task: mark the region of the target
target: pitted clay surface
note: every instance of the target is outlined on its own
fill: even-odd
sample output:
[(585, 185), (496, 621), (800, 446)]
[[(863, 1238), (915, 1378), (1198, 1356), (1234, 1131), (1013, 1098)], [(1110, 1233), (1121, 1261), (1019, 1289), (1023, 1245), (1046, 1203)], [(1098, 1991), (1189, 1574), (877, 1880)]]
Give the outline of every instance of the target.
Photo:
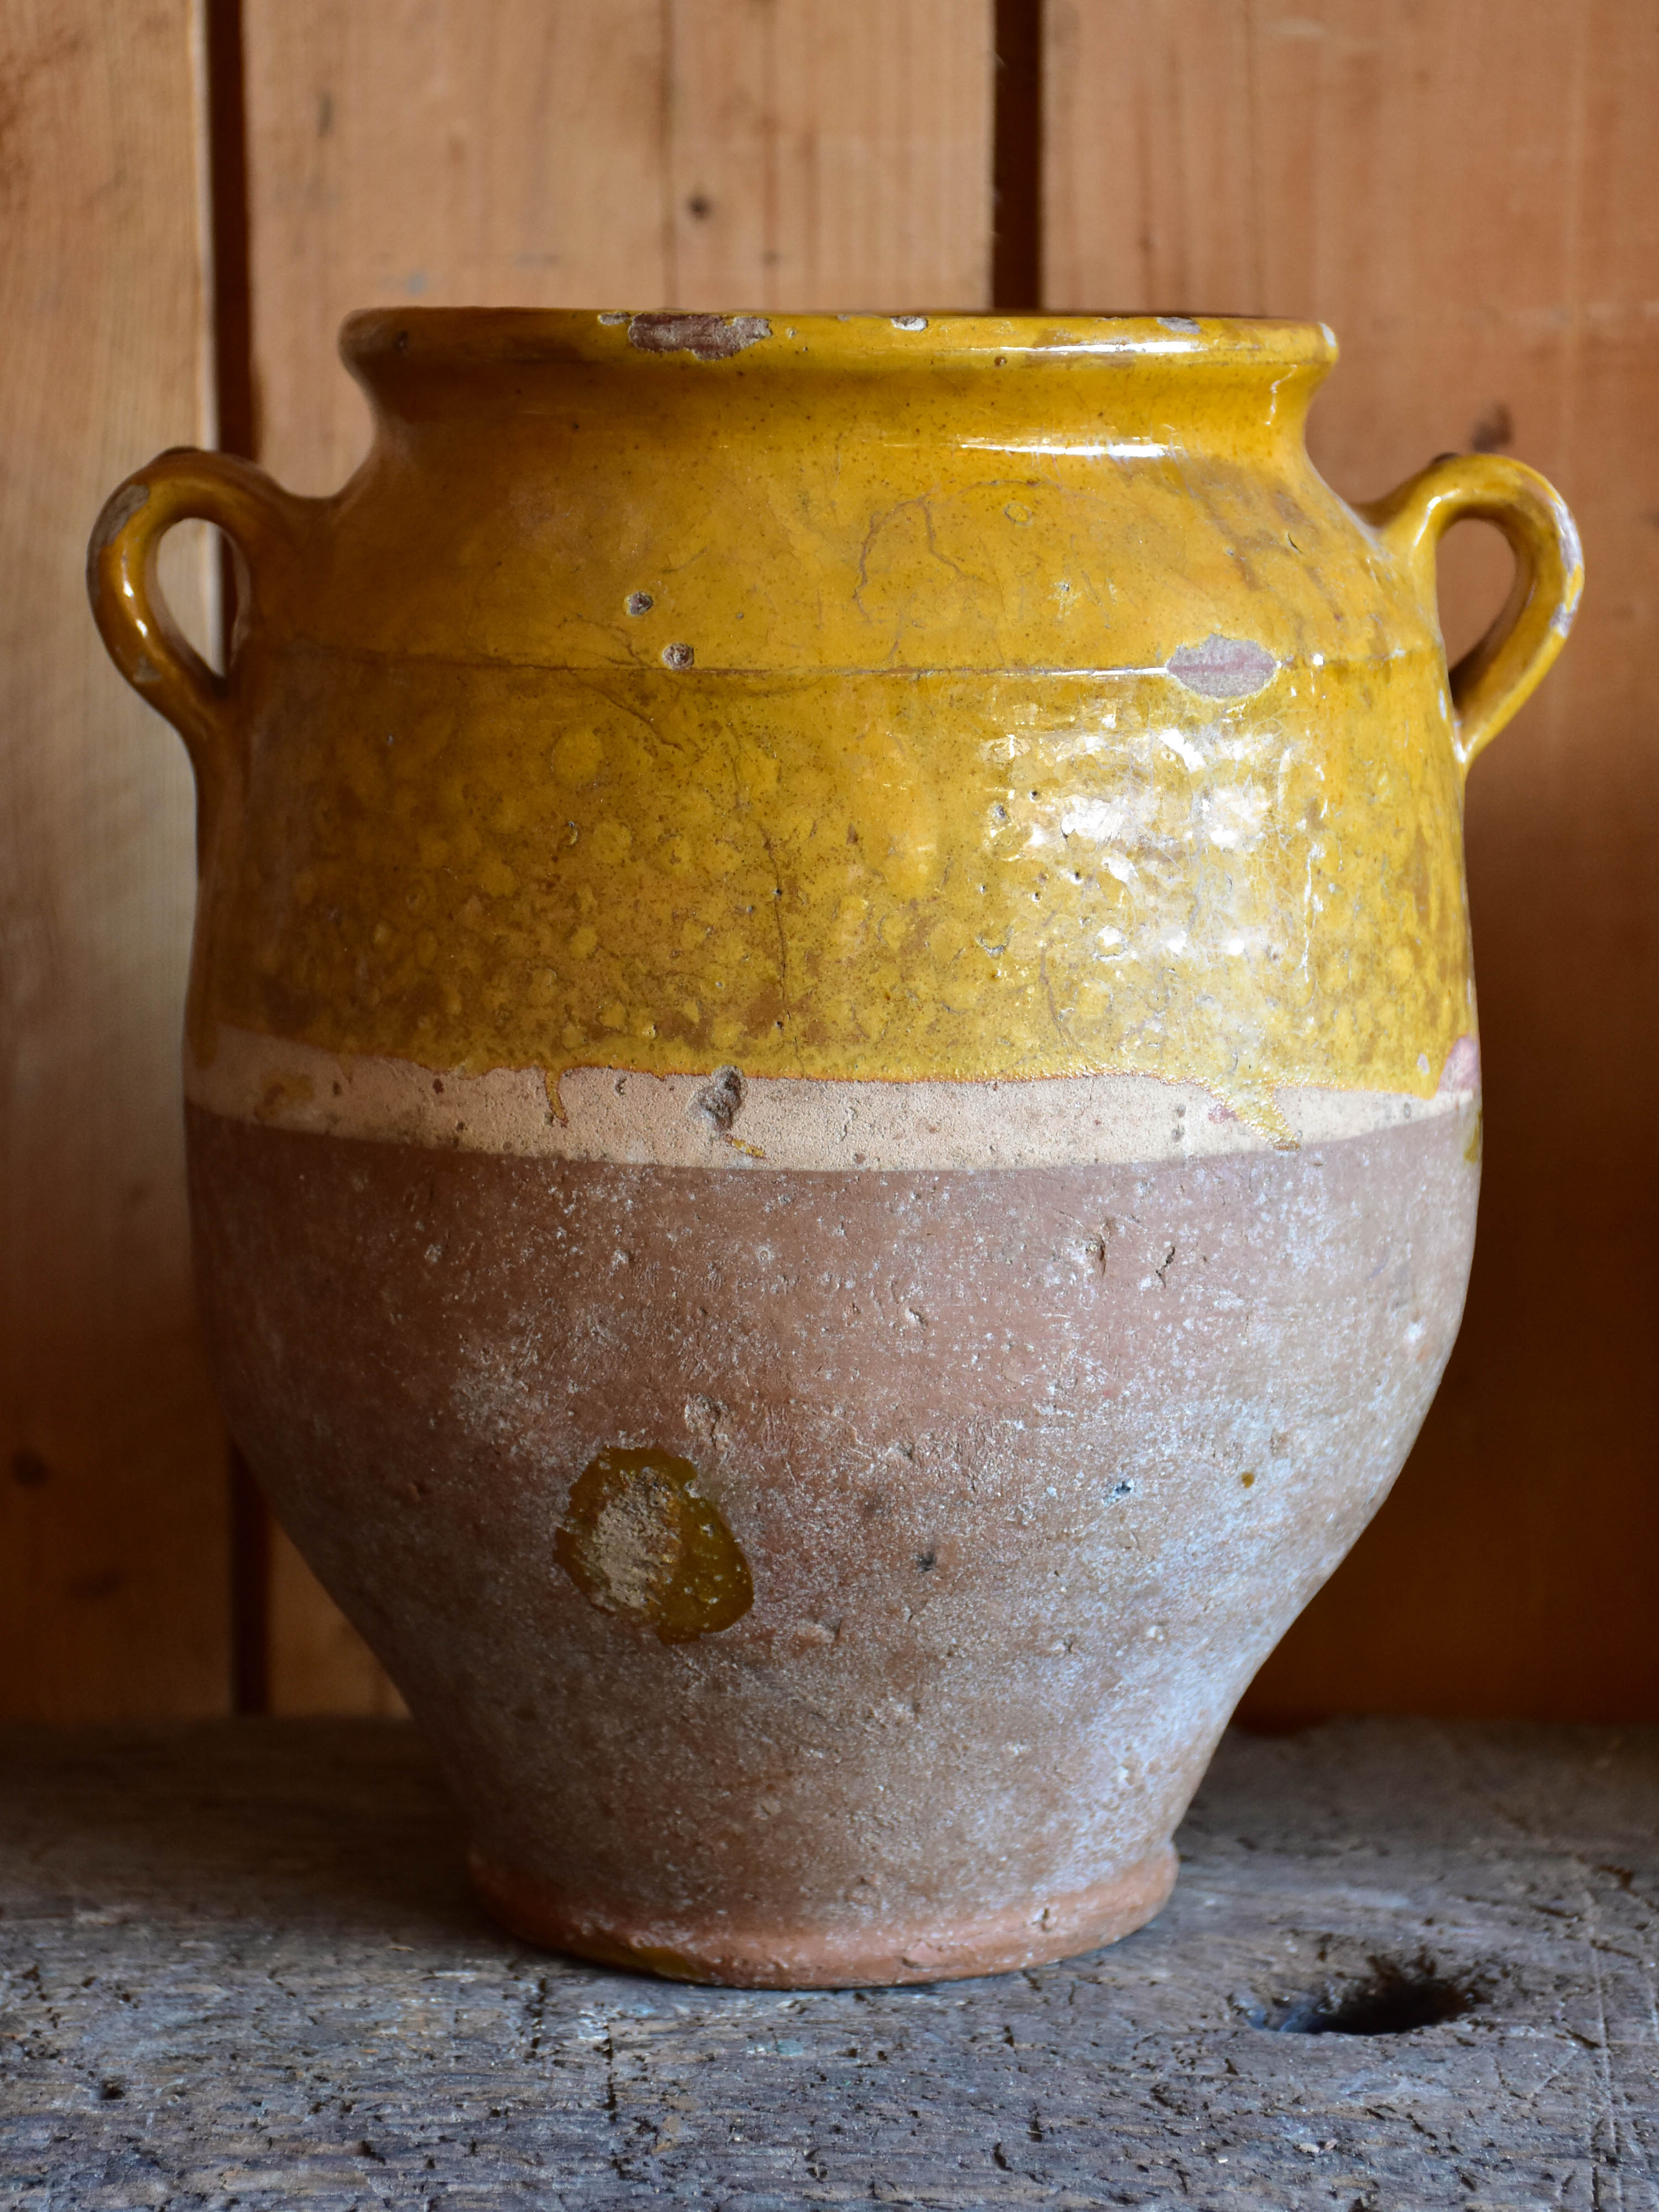
[[(198, 1267), (230, 1423), (293, 1536), (384, 1659), (455, 1780), (496, 1908), (520, 1929), (669, 1972), (743, 1980), (890, 1980), (996, 1968), (1108, 1939), (1157, 1907), (1166, 1840), (1249, 1675), (1381, 1503), (1427, 1409), (1456, 1328), (1474, 1229), (1476, 1108), (1463, 1103), (1363, 1136), (1128, 1164), (810, 1170), (538, 1158), (318, 1135), (194, 1109), (189, 1118)], [(714, 1143), (732, 1089), (706, 1085)]]

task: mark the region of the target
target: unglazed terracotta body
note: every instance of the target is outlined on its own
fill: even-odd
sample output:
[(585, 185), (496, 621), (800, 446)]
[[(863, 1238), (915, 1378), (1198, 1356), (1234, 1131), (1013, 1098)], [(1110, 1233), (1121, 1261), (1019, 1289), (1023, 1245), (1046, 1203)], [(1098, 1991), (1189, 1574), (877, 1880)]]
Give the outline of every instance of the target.
[[(1333, 343), (1305, 325), (1111, 319), (733, 318), (434, 312), (356, 318), (345, 349), (377, 407), (375, 451), (337, 499), (295, 501), (240, 463), (168, 454), (118, 492), (94, 537), (93, 599), (117, 660), (187, 737), (201, 786), (203, 878), (185, 1068), (198, 1263), (227, 1412), (287, 1528), (386, 1664), (437, 1747), (470, 1819), (481, 1893), (530, 1938), (687, 1976), (780, 1984), (927, 1978), (1059, 1958), (1139, 1925), (1174, 1878), (1170, 1836), (1252, 1670), (1361, 1530), (1402, 1464), (1455, 1334), (1473, 1240), (1479, 1157), (1478, 1050), (1461, 862), (1462, 775), (1559, 649), (1582, 577), (1570, 518), (1542, 480), (1505, 459), (1449, 459), (1358, 516), (1309, 467), (1301, 424)], [(189, 653), (149, 587), (155, 541), (185, 514), (218, 521), (242, 550), (252, 588), (228, 680)], [(1510, 606), (1449, 684), (1433, 608), (1434, 544), (1462, 514), (1497, 520), (1518, 555)]]

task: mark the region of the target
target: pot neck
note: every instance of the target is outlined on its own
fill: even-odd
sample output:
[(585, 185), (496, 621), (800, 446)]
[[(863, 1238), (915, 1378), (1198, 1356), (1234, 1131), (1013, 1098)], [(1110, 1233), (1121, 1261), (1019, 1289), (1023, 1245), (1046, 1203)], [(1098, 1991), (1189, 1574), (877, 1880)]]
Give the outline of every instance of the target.
[(675, 417), (732, 435), (766, 436), (769, 429), (831, 435), (854, 422), (862, 435), (983, 447), (1015, 453), (1091, 452), (1133, 459), (1152, 449), (1276, 445), (1299, 438), (1310, 397), (1337, 357), (1334, 340), (1322, 325), (1189, 317), (643, 313), (435, 309), (369, 311), (350, 318), (342, 335), (342, 354), (385, 420), (408, 427), (532, 421), (579, 408), (627, 419)]

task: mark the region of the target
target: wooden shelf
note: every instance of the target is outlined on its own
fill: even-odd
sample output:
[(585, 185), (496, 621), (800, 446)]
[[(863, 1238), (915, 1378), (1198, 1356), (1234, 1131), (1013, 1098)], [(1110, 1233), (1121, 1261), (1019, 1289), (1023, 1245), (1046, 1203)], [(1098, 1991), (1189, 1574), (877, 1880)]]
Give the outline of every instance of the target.
[[(1180, 1838), (1184, 1868), (1175, 1900), (1154, 1925), (1107, 1952), (1021, 1975), (908, 1990), (780, 1994), (691, 1989), (536, 1954), (493, 1931), (466, 1893), (457, 1826), (417, 1736), (397, 1722), (222, 1723), (143, 1732), (0, 1734), (0, 2202), (25, 2212), (128, 2212), (128, 2208), (532, 2208), (896, 2206), (1199, 2206), (1218, 2212), (1437, 2212), (1437, 2208), (1653, 2207), (1659, 2151), (1659, 1732), (1368, 1720), (1225, 1743)], [(1352, 2027), (1441, 2014), (1407, 2033), (1273, 2032), (1276, 2021), (1332, 2016)]]

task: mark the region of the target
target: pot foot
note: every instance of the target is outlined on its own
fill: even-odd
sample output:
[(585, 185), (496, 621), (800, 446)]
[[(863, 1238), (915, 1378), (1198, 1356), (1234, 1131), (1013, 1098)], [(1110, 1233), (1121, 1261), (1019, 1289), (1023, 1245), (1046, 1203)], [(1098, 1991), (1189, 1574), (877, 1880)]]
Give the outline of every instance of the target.
[(475, 1848), (468, 1856), (472, 1881), (485, 1908), (507, 1931), (538, 1946), (680, 1980), (754, 1988), (828, 1988), (929, 1982), (988, 1974), (1053, 1963), (1114, 1942), (1153, 1918), (1172, 1893), (1178, 1862), (1167, 1843), (1109, 1881), (983, 1914), (903, 1922), (860, 1922), (817, 1928), (726, 1917), (646, 1918), (625, 1906), (581, 1905), (544, 1882), (494, 1864)]

